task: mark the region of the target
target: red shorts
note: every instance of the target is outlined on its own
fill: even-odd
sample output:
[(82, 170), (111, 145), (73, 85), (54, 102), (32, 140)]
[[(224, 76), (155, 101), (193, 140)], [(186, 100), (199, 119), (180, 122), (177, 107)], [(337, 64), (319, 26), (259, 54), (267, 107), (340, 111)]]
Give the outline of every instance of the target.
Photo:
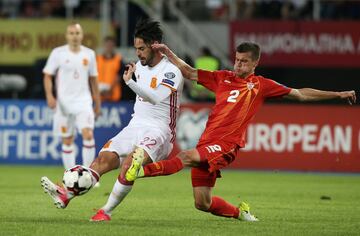
[(239, 153), (240, 148), (237, 144), (220, 141), (212, 142), (205, 145), (197, 146), (196, 148), (200, 155), (201, 161), (200, 166), (192, 168), (192, 183), (193, 187), (198, 187), (202, 186), (213, 187), (216, 181), (216, 178), (221, 177), (220, 173), (220, 169), (224, 168), (234, 161), (235, 158)]

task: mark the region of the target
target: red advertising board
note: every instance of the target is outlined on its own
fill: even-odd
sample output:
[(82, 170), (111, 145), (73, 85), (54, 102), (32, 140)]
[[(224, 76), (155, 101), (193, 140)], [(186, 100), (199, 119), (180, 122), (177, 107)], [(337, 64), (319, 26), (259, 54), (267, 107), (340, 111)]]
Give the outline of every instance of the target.
[(324, 67), (360, 67), (360, 22), (348, 22), (344, 21), (338, 22), (331, 22), (323, 21), (319, 22), (303, 21), (235, 21), (230, 23), (230, 55), (234, 55), (235, 49), (238, 44), (245, 41), (249, 41), (256, 42), (260, 45), (262, 50), (261, 65), (268, 66), (281, 66)]
[[(255, 117), (247, 131), (247, 145), (241, 154), (229, 168), (280, 170), (315, 171), (354, 172), (360, 172), (360, 107), (342, 106), (298, 105), (264, 105)], [(210, 105), (198, 104), (182, 105), (182, 111), (179, 118), (178, 125), (176, 152), (180, 150), (194, 147), (205, 126)]]

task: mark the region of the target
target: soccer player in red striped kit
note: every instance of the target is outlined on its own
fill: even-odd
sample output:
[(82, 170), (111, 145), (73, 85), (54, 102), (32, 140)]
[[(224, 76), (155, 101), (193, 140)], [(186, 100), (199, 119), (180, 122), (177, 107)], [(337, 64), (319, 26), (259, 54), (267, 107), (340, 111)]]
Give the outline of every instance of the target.
[(198, 82), (216, 94), (216, 103), (209, 116), (205, 130), (200, 138), (196, 148), (180, 152), (176, 157), (142, 166), (143, 152), (140, 147), (136, 151), (131, 166), (126, 174), (126, 179), (131, 182), (138, 178), (173, 174), (186, 167), (191, 167), (192, 182), (196, 208), (202, 211), (209, 212), (218, 216), (235, 218), (246, 221), (257, 221), (258, 219), (250, 213), (248, 205), (243, 202), (237, 207), (216, 196), (212, 196), (211, 193), (221, 169), (227, 166), (239, 155), (240, 148), (245, 147), (245, 135), (247, 127), (266, 98), (281, 97), (301, 101), (316, 101), (334, 99), (345, 99), (351, 104), (356, 102), (356, 96), (354, 91), (345, 91), (341, 92), (323, 91), (309, 88), (295, 89), (289, 88), (274, 81), (254, 74), (260, 58), (260, 48), (256, 43), (246, 42), (240, 44), (236, 49), (236, 53), (234, 65), (234, 71), (226, 71), (222, 70), (212, 72), (193, 68), (179, 58), (164, 44), (154, 44), (153, 48), (161, 51), (180, 69), (184, 77)]

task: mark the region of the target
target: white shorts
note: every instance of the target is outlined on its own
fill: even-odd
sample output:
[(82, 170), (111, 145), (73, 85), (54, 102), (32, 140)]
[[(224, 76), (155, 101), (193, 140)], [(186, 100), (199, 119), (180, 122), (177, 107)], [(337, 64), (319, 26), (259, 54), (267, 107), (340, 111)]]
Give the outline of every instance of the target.
[(82, 111), (77, 114), (72, 114), (66, 115), (60, 110), (62, 109), (56, 109), (54, 116), (53, 125), (53, 131), (54, 135), (60, 136), (64, 138), (72, 136), (76, 134), (76, 128), (81, 135), (81, 133), (82, 129), (87, 128), (94, 129), (95, 121), (95, 117), (94, 113), (92, 109), (87, 111)]
[(168, 128), (164, 129), (159, 127), (147, 126), (143, 124), (133, 124), (130, 122), (128, 126), (121, 131), (106, 144), (99, 152), (108, 151), (117, 153), (121, 157), (125, 157), (135, 149), (135, 147), (140, 147), (144, 149), (149, 155), (153, 162), (159, 161), (167, 158), (171, 151), (174, 145), (170, 141), (172, 136)]

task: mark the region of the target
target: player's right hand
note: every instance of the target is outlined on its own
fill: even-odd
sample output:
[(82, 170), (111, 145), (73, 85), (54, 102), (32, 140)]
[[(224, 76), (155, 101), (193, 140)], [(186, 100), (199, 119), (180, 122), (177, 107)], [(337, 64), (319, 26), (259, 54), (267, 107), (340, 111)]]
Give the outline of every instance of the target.
[(49, 108), (54, 109), (56, 106), (56, 99), (52, 96), (48, 96), (47, 99), (47, 104)]
[(134, 73), (136, 68), (135, 63), (132, 62), (132, 63), (127, 64), (126, 67), (125, 71), (123, 75), (123, 79), (125, 82), (129, 81), (132, 77), (133, 73)]
[(340, 92), (340, 99), (344, 99), (347, 100), (350, 105), (355, 104), (356, 102), (356, 94), (354, 90), (350, 91), (346, 91)]

